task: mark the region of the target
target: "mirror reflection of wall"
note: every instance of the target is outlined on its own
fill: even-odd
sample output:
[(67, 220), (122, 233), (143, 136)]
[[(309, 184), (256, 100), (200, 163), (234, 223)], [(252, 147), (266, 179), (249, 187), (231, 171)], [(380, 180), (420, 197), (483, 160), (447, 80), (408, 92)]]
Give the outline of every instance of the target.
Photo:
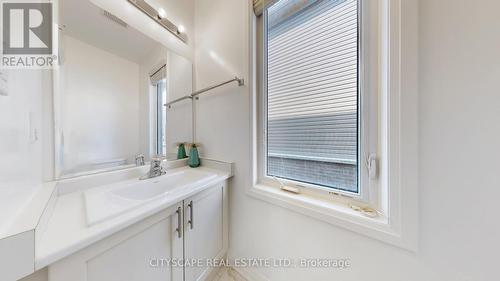
[[(177, 155), (177, 145), (181, 142), (193, 142), (193, 132), (192, 128), (193, 112), (192, 102), (188, 99), (174, 105), (170, 108), (162, 107), (166, 116), (166, 147), (168, 159), (174, 159)], [(171, 101), (177, 99), (186, 95), (186, 93), (190, 94), (193, 90), (192, 79), (186, 79), (187, 76), (192, 77), (192, 62), (187, 59), (172, 52), (168, 52), (167, 57), (167, 74), (166, 85), (167, 101)]]
[(56, 172), (58, 177), (65, 177), (78, 174), (126, 167), (134, 164), (137, 155), (142, 154), (148, 159), (155, 155), (167, 156), (174, 153), (177, 141), (191, 141), (191, 104), (183, 104), (171, 112), (163, 106), (167, 101), (190, 93), (192, 89), (192, 62), (170, 51), (166, 47), (130, 26), (124, 21), (94, 5), (90, 1), (72, 0), (61, 1), (60, 10), (61, 19), (60, 48), (62, 63), (55, 76), (56, 156)]

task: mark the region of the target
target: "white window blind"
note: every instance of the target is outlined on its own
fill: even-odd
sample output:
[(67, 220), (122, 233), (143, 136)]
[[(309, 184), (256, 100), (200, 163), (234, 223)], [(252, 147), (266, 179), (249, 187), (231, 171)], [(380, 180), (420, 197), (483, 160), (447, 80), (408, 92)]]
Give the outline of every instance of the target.
[(297, 5), (297, 0), (281, 0), (267, 9), (267, 174), (354, 192), (358, 191), (357, 182), (358, 138), (358, 0), (334, 0), (300, 1), (306, 4), (301, 7)]
[(151, 85), (155, 86), (159, 83), (164, 79), (166, 78), (166, 64), (164, 63), (160, 63), (151, 70), (149, 74), (150, 78)]

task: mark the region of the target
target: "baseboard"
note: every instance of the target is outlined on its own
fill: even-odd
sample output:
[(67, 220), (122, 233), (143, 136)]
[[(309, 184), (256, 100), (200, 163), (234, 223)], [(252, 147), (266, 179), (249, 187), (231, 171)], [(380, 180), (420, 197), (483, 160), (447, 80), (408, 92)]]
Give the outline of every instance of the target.
[(247, 268), (239, 268), (231, 267), (229, 270), (229, 274), (238, 281), (271, 281), (259, 273), (258, 273), (251, 269)]

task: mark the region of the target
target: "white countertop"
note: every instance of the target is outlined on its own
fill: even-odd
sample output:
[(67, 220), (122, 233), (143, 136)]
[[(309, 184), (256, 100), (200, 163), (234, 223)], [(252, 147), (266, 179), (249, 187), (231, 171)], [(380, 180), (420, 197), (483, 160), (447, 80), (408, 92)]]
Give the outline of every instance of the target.
[(1, 193), (0, 200), (0, 239), (11, 236), (31, 230), (34, 230), (37, 225), (44, 208), (56, 184), (55, 182), (39, 184), (34, 184), (26, 182), (6, 183), (0, 186)]
[(36, 228), (39, 224), (43, 213), (49, 201), (55, 194), (56, 182), (42, 183), (35, 183), (34, 182), (13, 182), (0, 184), (0, 259), (3, 263), (0, 267), (1, 275), (1, 280), (17, 280), (34, 272), (34, 261)]
[[(216, 174), (216, 177), (205, 183), (188, 185), (174, 190), (166, 195), (150, 201), (142, 206), (132, 209), (116, 217), (91, 226), (87, 224), (85, 205), (83, 194), (84, 190), (77, 190), (69, 193), (61, 192), (55, 203), (49, 218), (46, 219), (45, 225), (41, 228), (41, 232), (35, 244), (36, 249), (35, 254), (35, 269), (37, 270), (74, 253), (98, 241), (130, 226), (183, 200), (208, 188), (214, 184), (228, 179), (231, 175), (229, 172), (204, 167), (195, 169)], [(189, 171), (188, 166), (167, 171), (173, 173), (184, 170)]]
[(25, 208), (31, 200), (37, 191), (40, 187), (40, 185), (30, 185), (22, 183), (11, 183), (8, 185), (4, 185), (0, 186), (1, 193), (0, 200), (0, 237), (5, 237), (9, 235), (9, 230), (16, 219)]

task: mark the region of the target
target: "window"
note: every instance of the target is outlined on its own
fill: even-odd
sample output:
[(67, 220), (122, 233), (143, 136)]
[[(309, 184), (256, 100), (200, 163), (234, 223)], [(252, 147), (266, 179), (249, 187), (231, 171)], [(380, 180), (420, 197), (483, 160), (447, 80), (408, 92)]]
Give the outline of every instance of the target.
[(156, 102), (156, 155), (161, 156), (166, 156), (166, 107), (163, 105), (167, 102), (166, 91), (166, 79), (162, 79), (158, 81), (155, 87), (156, 93), (155, 92)]
[(276, 177), (285, 180), (290, 184), (315, 188), (319, 190), (333, 191), (360, 197), (367, 198), (369, 192), (367, 170), (363, 168), (364, 159), (369, 152), (371, 142), (367, 124), (362, 121), (375, 111), (370, 112), (370, 102), (376, 99), (368, 97), (377, 93), (363, 87), (364, 79), (361, 69), (364, 57), (360, 52), (363, 41), (361, 36), (360, 3), (356, 0), (320, 0), (314, 1), (280, 0), (265, 9), (264, 15), (265, 47), (265, 58), (264, 123), (264, 172), (266, 177)]
[(150, 152), (155, 154), (158, 156), (166, 156), (166, 108), (164, 105), (167, 100), (166, 62), (160, 62), (152, 68), (153, 69), (149, 72), (150, 88), (150, 139), (151, 137), (150, 146)]
[[(418, 5), (416, 1), (382, 0), (254, 0), (253, 50), (255, 83), (252, 99), (253, 119), (253, 184), (247, 188), (247, 194), (258, 199), (406, 249), (416, 250), (418, 238), (418, 111), (416, 107), (418, 103)], [(294, 189), (281, 190), (282, 184), (298, 187), (299, 194), (286, 192)]]

